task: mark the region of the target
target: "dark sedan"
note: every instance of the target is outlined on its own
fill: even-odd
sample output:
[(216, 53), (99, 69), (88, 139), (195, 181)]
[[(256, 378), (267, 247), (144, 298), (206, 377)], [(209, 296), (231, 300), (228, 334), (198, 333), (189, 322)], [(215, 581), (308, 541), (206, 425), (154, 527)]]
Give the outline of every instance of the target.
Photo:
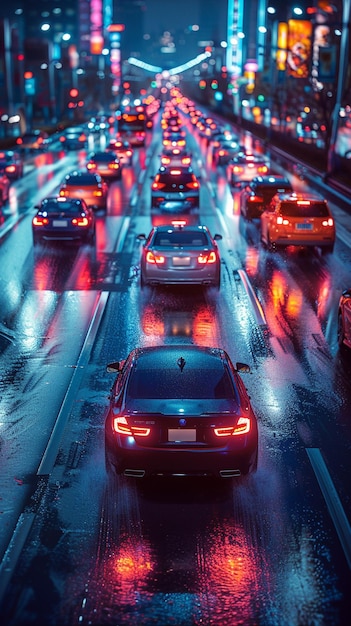
[(116, 153), (112, 151), (102, 151), (96, 152), (90, 154), (87, 161), (87, 170), (90, 172), (95, 172), (99, 174), (103, 179), (108, 180), (114, 180), (121, 179), (122, 171), (122, 165)]
[(224, 349), (181, 344), (135, 348), (123, 361), (111, 363), (107, 366), (107, 372), (116, 372), (117, 376), (111, 388), (109, 408), (105, 424), (105, 454), (107, 470), (132, 477), (169, 476), (208, 476), (226, 478), (238, 477), (257, 470), (258, 434), (257, 420), (239, 372), (250, 372), (249, 366), (242, 363), (233, 364)]
[(241, 214), (245, 219), (250, 220), (254, 218), (259, 218), (262, 213), (266, 208), (276, 193), (291, 192), (293, 191), (292, 186), (288, 179), (280, 175), (267, 175), (263, 176), (257, 176), (246, 186), (242, 190), (240, 194), (240, 208)]
[(33, 240), (35, 244), (45, 241), (52, 241), (81, 242), (92, 244), (95, 242), (95, 216), (93, 210), (88, 207), (84, 200), (60, 197), (48, 197), (43, 200), (37, 208), (37, 212), (32, 221)]

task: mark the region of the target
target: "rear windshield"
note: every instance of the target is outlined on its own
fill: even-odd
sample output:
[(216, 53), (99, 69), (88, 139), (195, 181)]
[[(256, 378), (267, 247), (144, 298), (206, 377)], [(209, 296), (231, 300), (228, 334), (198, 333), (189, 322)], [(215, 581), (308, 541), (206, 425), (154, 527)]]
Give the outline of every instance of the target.
[(127, 397), (131, 399), (165, 399), (169, 398), (178, 399), (236, 399), (235, 391), (228, 373), (223, 367), (212, 369), (201, 369), (201, 376), (198, 369), (184, 369), (182, 373), (178, 367), (173, 369), (158, 370), (152, 369), (133, 370), (128, 384)]
[(153, 245), (162, 247), (163, 246), (192, 246), (196, 247), (201, 246), (206, 246), (209, 242), (206, 233), (202, 232), (193, 232), (176, 231), (172, 232), (159, 232), (154, 235)]
[(96, 186), (97, 182), (97, 181), (94, 176), (84, 175), (85, 174), (78, 176), (73, 176), (66, 179), (67, 184), (71, 185), (84, 186)]
[(299, 204), (295, 202), (283, 202), (280, 207), (280, 213), (283, 215), (293, 217), (329, 217), (328, 209), (326, 204), (322, 202), (312, 202), (308, 205), (304, 204)]
[(48, 202), (43, 204), (40, 211), (45, 211), (48, 213), (55, 213), (60, 212), (71, 213), (75, 213), (83, 208), (80, 204), (68, 202)]

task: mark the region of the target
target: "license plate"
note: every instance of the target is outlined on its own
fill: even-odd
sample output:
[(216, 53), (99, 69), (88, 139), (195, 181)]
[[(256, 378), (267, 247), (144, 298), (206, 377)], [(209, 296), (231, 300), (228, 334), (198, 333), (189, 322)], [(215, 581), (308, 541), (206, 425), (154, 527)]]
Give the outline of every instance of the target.
[(68, 225), (68, 221), (66, 220), (53, 220), (53, 227), (67, 227)]
[(196, 429), (168, 429), (168, 441), (173, 442), (196, 442)]
[(191, 262), (191, 258), (189, 257), (173, 257), (173, 266), (178, 266), (176, 267), (183, 266), (190, 266)]
[(296, 229), (301, 230), (312, 230), (313, 228), (313, 224), (309, 223), (299, 223), (301, 224), (296, 224)]

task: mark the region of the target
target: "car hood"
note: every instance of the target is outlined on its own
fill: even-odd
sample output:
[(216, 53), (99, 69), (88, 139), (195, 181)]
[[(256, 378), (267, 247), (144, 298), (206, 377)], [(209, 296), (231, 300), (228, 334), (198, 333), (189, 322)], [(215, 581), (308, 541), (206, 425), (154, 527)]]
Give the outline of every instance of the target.
[(233, 399), (229, 400), (225, 399), (173, 399), (129, 399), (124, 412), (130, 414), (161, 414), (167, 416), (196, 416), (223, 413), (236, 413), (238, 409), (238, 403)]

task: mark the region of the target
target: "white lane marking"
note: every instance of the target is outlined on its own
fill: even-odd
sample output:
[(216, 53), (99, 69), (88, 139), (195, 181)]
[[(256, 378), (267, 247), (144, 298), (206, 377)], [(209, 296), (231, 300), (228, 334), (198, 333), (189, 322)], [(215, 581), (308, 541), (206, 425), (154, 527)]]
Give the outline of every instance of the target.
[(341, 544), (348, 564), (349, 569), (351, 569), (351, 528), (337, 492), (331, 478), (319, 448), (305, 448), (318, 482), (330, 514)]

